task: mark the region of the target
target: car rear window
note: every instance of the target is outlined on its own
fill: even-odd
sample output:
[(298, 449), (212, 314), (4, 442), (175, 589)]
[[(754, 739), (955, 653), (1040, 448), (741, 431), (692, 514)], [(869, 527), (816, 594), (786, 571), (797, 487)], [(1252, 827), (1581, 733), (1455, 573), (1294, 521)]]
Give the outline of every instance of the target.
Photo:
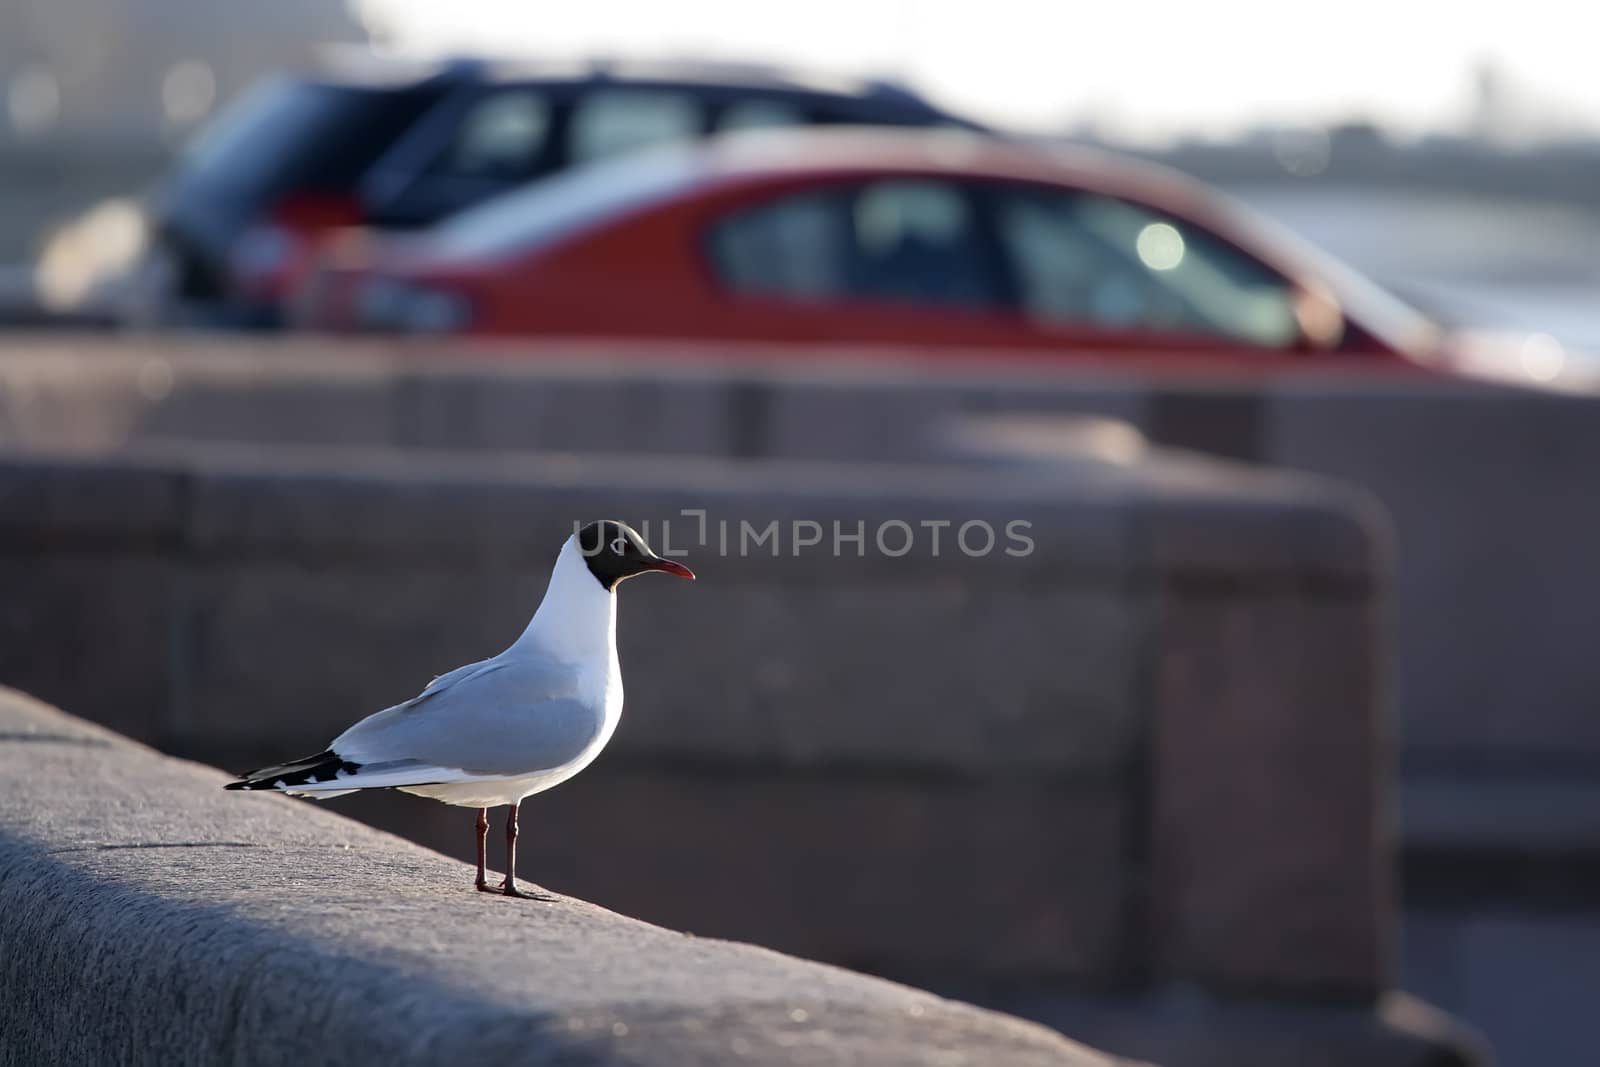
[(372, 161), (440, 95), (425, 85), (400, 89), (340, 85), (277, 77), (250, 91), (200, 134), (186, 151), (180, 181), (261, 192), (290, 187), (320, 191), (349, 190)]

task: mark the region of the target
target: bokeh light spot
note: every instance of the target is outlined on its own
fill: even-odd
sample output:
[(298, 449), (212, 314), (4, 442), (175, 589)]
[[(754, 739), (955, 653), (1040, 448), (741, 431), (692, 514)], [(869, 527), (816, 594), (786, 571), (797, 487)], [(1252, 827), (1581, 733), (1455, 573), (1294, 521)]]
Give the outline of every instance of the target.
[(1162, 222), (1149, 223), (1141, 229), (1136, 240), (1136, 251), (1143, 264), (1153, 271), (1168, 271), (1180, 266), (1185, 254), (1185, 246), (1181, 233), (1172, 225)]
[(1524, 372), (1532, 379), (1542, 382), (1549, 382), (1559, 376), (1566, 367), (1566, 350), (1556, 338), (1547, 333), (1534, 333), (1525, 338), (1520, 348), (1519, 361)]
[(36, 133), (51, 127), (59, 120), (61, 109), (61, 92), (59, 82), (49, 70), (35, 63), (19, 68), (9, 80), (6, 103), (11, 125), (20, 133)]
[(173, 65), (162, 79), (161, 96), (163, 111), (168, 121), (178, 125), (190, 125), (207, 115), (215, 102), (217, 88), (214, 73), (209, 65), (199, 60), (186, 60)]

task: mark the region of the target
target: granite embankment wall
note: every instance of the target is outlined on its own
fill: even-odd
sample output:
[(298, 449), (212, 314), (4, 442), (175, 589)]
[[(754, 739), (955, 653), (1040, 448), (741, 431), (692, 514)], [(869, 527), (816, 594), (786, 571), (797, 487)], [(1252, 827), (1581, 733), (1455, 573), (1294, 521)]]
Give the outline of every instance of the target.
[[(703, 580), (692, 587), (636, 582), (623, 592), (622, 645), (630, 705), (611, 749), (586, 775), (526, 805), (522, 876), (675, 927), (741, 939), (998, 1000), (1049, 990), (1032, 1015), (1071, 1018), (1073, 1034), (1122, 1054), (1182, 1065), (1299, 1063), (1465, 1063), (1469, 1047), (1446, 1025), (1395, 1000), (1383, 610), (1387, 577), (1384, 523), (1367, 497), (1321, 480), (1149, 449), (1113, 427), (1074, 454), (892, 463), (728, 459), (712, 450), (566, 453), (314, 442), (315, 433), (255, 444), (238, 415), (186, 436), (123, 429), (97, 442), (46, 441), (34, 430), (0, 465), (0, 571), (13, 596), (0, 620), (0, 678), (171, 751), (242, 767), (318, 746), (355, 716), (411, 695), (431, 674), (504, 647), (534, 607), (555, 547), (576, 521), (606, 514), (672, 528)], [(465, 856), (471, 816), (410, 797), (350, 797), (345, 810)], [(776, 550), (723, 551), (718, 521), (780, 531)], [(964, 521), (1002, 531), (994, 552), (970, 556), (949, 540)], [(184, 376), (133, 366), (129, 388), (177, 397)], [(904, 555), (880, 550), (875, 535), (901, 521), (917, 532)], [(285, 413), (352, 401), (360, 391), (304, 396)], [(124, 393), (108, 371), (109, 400), (78, 392), (60, 402), (120, 406)], [(1003, 530), (1025, 520), (1032, 550), (1010, 556)], [(39, 394), (10, 410), (38, 420), (51, 402)], [(712, 525), (702, 544), (684, 510), (703, 510)], [(271, 378), (284, 370), (237, 364), (221, 372)], [(816, 523), (823, 544), (799, 545), (797, 523)], [(925, 523), (951, 522), (937, 550)], [(832, 549), (834, 529), (867, 538)], [(366, 374), (359, 358), (329, 376)]]
[(1590, 635), (1599, 630), (1600, 494), (1581, 492), (1600, 465), (1600, 400), (1393, 374), (1285, 373), (1266, 379), (1091, 369), (1070, 373), (1011, 365), (961, 369), (831, 358), (798, 361), (767, 350), (705, 356), (697, 347), (548, 345), (460, 351), (426, 345), (215, 342), (209, 339), (23, 339), (0, 350), (0, 444), (96, 451), (135, 441), (194, 441), (214, 445), (342, 446), (414, 454), (524, 451), (787, 460), (926, 462), (946, 458), (953, 419), (1089, 413), (1123, 420), (1157, 443), (1337, 478), (1370, 491), (1393, 517), (1394, 688), (1402, 733), (1407, 844), (1423, 852), (1451, 851), (1472, 840), (1508, 853), (1530, 838), (1554, 850), (1576, 847), (1600, 813), (1600, 790), (1582, 784), (1600, 764), (1600, 723), (1587, 711), (1600, 674)]

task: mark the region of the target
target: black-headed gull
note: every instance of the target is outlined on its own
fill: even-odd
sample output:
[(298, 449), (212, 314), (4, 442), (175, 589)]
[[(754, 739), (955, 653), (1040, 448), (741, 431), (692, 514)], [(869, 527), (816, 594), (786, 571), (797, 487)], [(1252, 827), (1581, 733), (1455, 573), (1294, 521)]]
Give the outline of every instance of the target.
[[(564, 542), (540, 606), (519, 639), (502, 654), (437, 676), (417, 697), (361, 719), (315, 756), (250, 772), (224, 788), (279, 791), (323, 800), (363, 789), (393, 788), (455, 805), (477, 807), (477, 889), (522, 897), (514, 882), (519, 801), (573, 777), (593, 761), (612, 736), (620, 717), (624, 697), (616, 643), (616, 588), (623, 580), (652, 570), (693, 580), (689, 568), (657, 555), (636, 531), (617, 520), (590, 523)], [(495, 888), (486, 882), (485, 859), (489, 806), (510, 805), (505, 827), (507, 854), (505, 879)]]

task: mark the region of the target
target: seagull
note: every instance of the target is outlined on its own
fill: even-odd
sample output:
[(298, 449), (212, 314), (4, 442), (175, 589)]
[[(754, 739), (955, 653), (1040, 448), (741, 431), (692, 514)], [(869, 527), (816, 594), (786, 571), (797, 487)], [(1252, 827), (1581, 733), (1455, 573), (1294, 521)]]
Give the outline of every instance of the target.
[[(563, 543), (540, 606), (517, 641), (497, 656), (452, 670), (429, 683), (418, 696), (359, 720), (315, 756), (256, 770), (223, 787), (230, 790), (271, 790), (323, 800), (364, 789), (394, 789), (460, 806), (477, 807), (477, 890), (525, 898), (514, 882), (519, 802), (575, 776), (594, 760), (615, 732), (624, 700), (616, 640), (616, 588), (622, 581), (650, 571), (694, 579), (688, 567), (657, 555), (637, 532), (622, 522), (604, 519), (582, 527)], [(510, 806), (505, 825), (506, 875), (497, 886), (488, 885), (485, 869), (489, 806)]]

